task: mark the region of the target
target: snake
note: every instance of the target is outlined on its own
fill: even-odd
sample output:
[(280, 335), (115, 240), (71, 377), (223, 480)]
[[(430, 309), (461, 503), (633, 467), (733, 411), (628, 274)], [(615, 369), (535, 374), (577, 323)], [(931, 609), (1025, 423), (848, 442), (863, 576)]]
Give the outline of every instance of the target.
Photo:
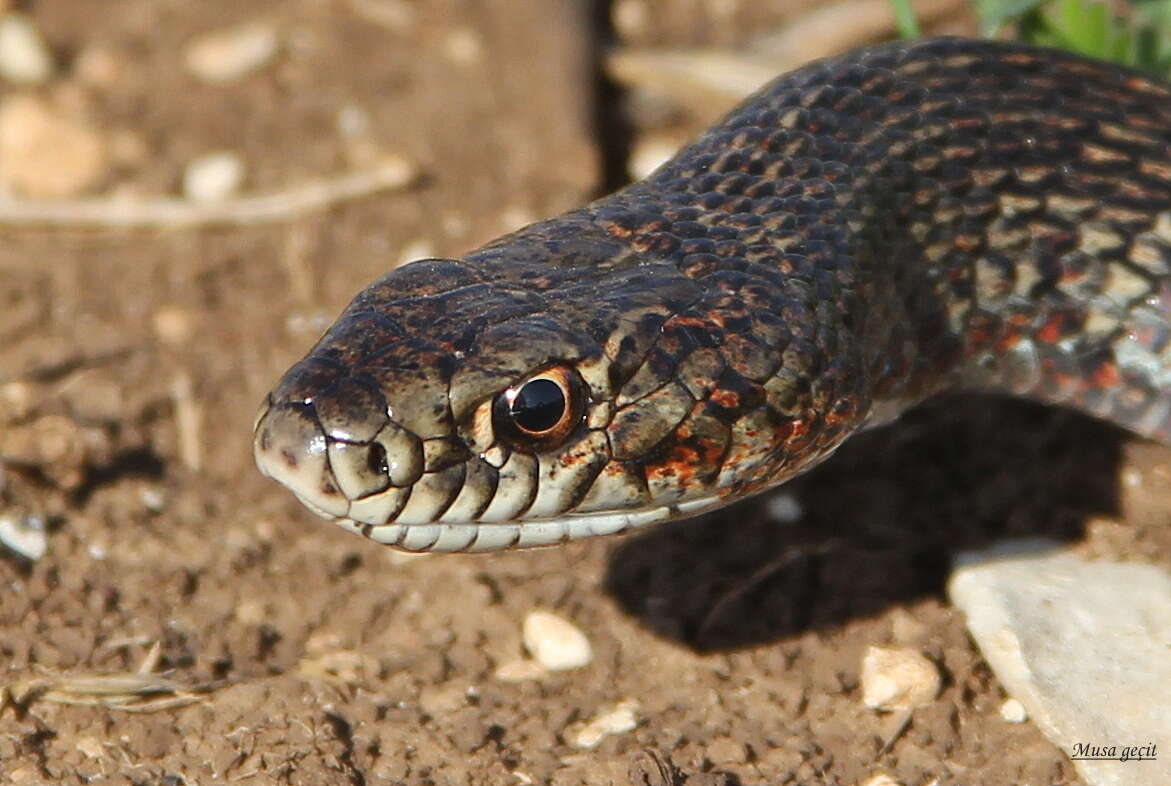
[(887, 422), (934, 394), (959, 388), (997, 392), (1079, 409), (1151, 439), (1171, 442), (1171, 86), (1136, 70), (1046, 48), (999, 41), (940, 38), (878, 45), (808, 64), (767, 84), (644, 179), (563, 215), (519, 229), (460, 257), (419, 260), (393, 269), (357, 295), (304, 358), (291, 367), (264, 401), (254, 429), (254, 456), (261, 471), (290, 489), (306, 507), (353, 533), (409, 551), (481, 551), (550, 545), (696, 515), (775, 487), (826, 459), (853, 433)]

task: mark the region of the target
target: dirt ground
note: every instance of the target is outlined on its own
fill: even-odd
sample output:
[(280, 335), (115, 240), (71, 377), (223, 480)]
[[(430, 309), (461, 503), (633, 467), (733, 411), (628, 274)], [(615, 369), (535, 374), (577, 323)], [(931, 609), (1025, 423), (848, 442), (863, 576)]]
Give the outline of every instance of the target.
[[(248, 164), (247, 192), (269, 192), (364, 167), (384, 153), (404, 156), (423, 172), (417, 185), (267, 225), (128, 230), (0, 224), (0, 517), (48, 521), (48, 553), (35, 564), (7, 554), (0, 563), (0, 665), (8, 702), (0, 711), (0, 781), (16, 783), (575, 784), (858, 784), (882, 772), (905, 784), (1080, 784), (1069, 762), (1030, 725), (1001, 719), (1002, 692), (942, 592), (954, 552), (1012, 534), (1079, 539), (1087, 552), (1171, 564), (1171, 453), (1073, 413), (987, 397), (948, 397), (850, 442), (834, 459), (776, 496), (637, 536), (503, 555), (410, 557), (348, 535), (316, 518), (252, 467), (251, 421), (265, 392), (361, 286), (408, 256), (461, 253), (519, 224), (569, 208), (618, 183), (634, 122), (621, 122), (619, 94), (596, 85), (607, 11), (563, 0), (199, 0), (40, 0), (27, 6), (58, 56), (60, 75), (41, 90), (111, 133), (131, 134), (141, 149), (108, 172), (95, 194), (175, 195), (185, 163), (208, 150), (235, 149)], [(626, 32), (641, 44), (728, 44), (776, 26), (813, 3), (675, 0), (652, 5), (663, 24)], [(942, 671), (943, 691), (903, 728), (861, 703), (859, 665), (869, 644), (915, 647)], [(182, 51), (191, 36), (257, 19), (277, 28), (283, 46), (271, 64), (224, 84), (202, 85), (183, 70)], [(538, 607), (572, 620), (591, 640), (596, 657), (584, 668), (514, 683), (495, 670), (522, 657), (521, 621)], [(133, 675), (145, 661), (159, 682), (131, 710), (59, 703), (55, 698), (96, 699), (79, 680), (101, 674)], [(587, 750), (573, 746), (575, 729), (623, 701), (637, 703), (638, 726)], [(115, 66), (109, 81), (87, 82), (77, 74), (95, 51)]]

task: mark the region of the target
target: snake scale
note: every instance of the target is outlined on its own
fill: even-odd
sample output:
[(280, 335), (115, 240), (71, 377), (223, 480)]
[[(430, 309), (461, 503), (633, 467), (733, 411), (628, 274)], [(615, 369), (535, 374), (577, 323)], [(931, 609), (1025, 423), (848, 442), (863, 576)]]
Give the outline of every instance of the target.
[(946, 38), (882, 45), (807, 65), (768, 84), (644, 180), (565, 215), (520, 229), (458, 259), (421, 260), (392, 271), (358, 294), (306, 357), (289, 370), (263, 406), (254, 435), (260, 469), (287, 486), (312, 510), (376, 541), (411, 550), (476, 551), (551, 544), (694, 514), (772, 487), (824, 460), (846, 438), (946, 388), (989, 389), (1073, 406), (1152, 438), (1171, 442), (1171, 90), (1166, 84), (1119, 66), (1019, 44)]

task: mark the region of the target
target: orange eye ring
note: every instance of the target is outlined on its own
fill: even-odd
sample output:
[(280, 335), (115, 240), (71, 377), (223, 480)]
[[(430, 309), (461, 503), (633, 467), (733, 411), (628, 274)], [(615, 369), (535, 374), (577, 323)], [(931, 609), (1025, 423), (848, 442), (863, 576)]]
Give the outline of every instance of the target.
[(562, 442), (580, 423), (584, 413), (586, 399), (584, 383), (574, 368), (566, 366), (553, 366), (535, 373), (498, 395), (493, 406), (493, 416), (496, 435), (518, 450), (536, 450), (550, 448)]

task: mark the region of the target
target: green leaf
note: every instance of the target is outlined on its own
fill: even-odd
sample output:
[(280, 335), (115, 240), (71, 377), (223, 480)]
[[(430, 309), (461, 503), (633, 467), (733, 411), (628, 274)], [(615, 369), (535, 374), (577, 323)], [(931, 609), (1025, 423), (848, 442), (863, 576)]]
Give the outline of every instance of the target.
[(911, 4), (911, 0), (891, 0), (899, 33), (902, 38), (907, 39), (919, 38), (921, 32), (915, 12)]

